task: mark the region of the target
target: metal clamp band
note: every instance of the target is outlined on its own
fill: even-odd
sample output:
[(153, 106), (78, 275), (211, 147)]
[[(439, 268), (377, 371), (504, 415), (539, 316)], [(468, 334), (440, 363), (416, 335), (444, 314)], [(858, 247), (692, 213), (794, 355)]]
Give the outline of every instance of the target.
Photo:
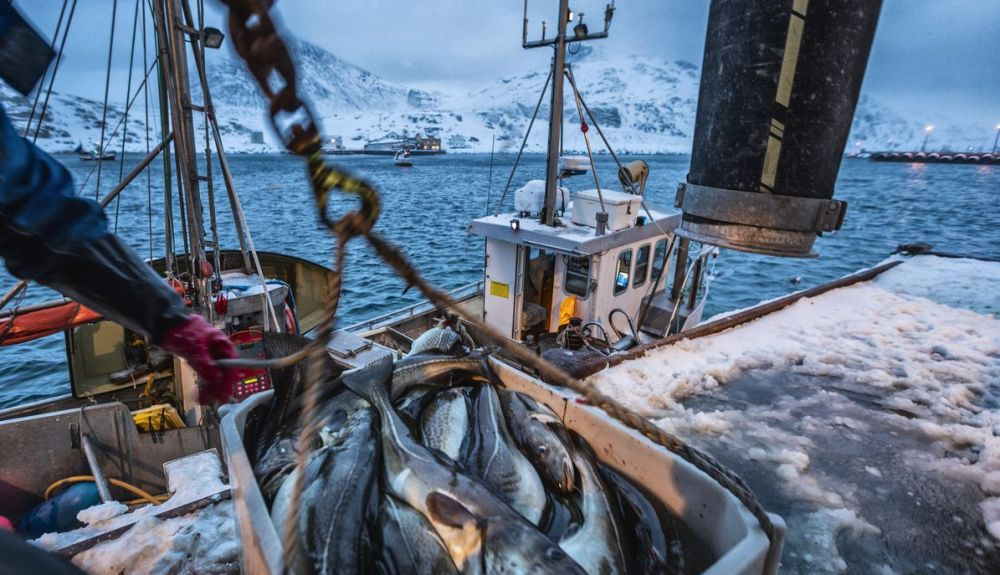
[(674, 205), (686, 214), (718, 222), (781, 230), (821, 233), (835, 231), (841, 228), (846, 213), (847, 203), (839, 200), (807, 198), (723, 189), (686, 183), (679, 183)]

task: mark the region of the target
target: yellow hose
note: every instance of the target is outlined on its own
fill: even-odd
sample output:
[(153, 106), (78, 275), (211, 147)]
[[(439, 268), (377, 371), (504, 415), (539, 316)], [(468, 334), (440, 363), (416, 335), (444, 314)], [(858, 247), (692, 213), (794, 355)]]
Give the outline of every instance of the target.
[[(162, 502), (152, 495), (141, 489), (129, 483), (116, 479), (110, 478), (106, 478), (109, 484), (117, 486), (130, 492), (144, 500), (154, 505), (158, 505)], [(45, 491), (44, 498), (47, 500), (54, 491), (67, 484), (91, 481), (95, 481), (94, 477), (89, 475), (82, 475), (68, 477), (57, 481), (50, 485)]]

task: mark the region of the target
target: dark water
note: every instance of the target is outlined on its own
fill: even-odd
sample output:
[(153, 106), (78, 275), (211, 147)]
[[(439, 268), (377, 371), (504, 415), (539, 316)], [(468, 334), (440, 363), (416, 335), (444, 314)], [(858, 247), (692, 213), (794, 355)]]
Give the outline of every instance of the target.
[[(877, 163), (848, 159), (843, 162), (836, 198), (850, 202), (844, 229), (817, 241), (820, 257), (812, 260), (782, 259), (724, 251), (718, 261), (707, 314), (742, 307), (829, 280), (881, 261), (901, 242), (929, 241), (942, 250), (1000, 258), (1000, 166), (917, 165)], [(483, 242), (465, 233), (466, 222), (485, 213), (488, 194), (494, 207), (515, 157), (508, 155), (496, 157), (490, 193), (489, 155), (450, 155), (416, 158), (414, 168), (398, 168), (386, 157), (339, 157), (336, 161), (377, 184), (382, 193), (383, 213), (376, 228), (402, 246), (423, 273), (442, 288), (454, 288), (481, 279)], [(230, 162), (257, 249), (289, 253), (328, 265), (332, 259), (332, 240), (317, 222), (302, 163), (294, 157), (278, 156), (230, 156)], [(68, 376), (61, 334), (23, 345), (0, 349), (0, 408), (68, 392)], [(403, 295), (401, 282), (359, 241), (351, 245), (339, 320), (342, 326), (418, 301), (415, 289)], [(163, 256), (161, 163), (157, 162), (151, 171), (152, 186), (148, 190), (143, 176), (123, 193), (117, 219), (119, 233), (144, 256)], [(646, 196), (655, 206), (671, 206), (677, 181), (684, 179), (689, 158), (682, 156), (643, 157), (652, 167)], [(85, 195), (95, 195), (95, 165), (70, 156), (63, 158)], [(221, 189), (216, 191), (223, 247), (238, 246), (227, 203)], [(523, 160), (513, 187), (544, 174), (544, 156), (534, 155)], [(118, 165), (103, 166), (100, 188), (104, 193), (118, 181)], [(611, 158), (599, 158), (598, 169), (607, 185), (616, 184)], [(45, 289), (33, 285), (21, 304), (55, 297)], [(569, 180), (571, 190), (594, 187), (589, 175)], [(338, 213), (351, 208), (352, 201), (335, 197), (330, 208)], [(15, 281), (4, 271), (0, 272), (0, 286), (4, 291)], [(125, 172), (140, 158), (129, 155), (125, 162)], [(107, 211), (112, 227), (116, 218), (114, 203)], [(512, 206), (512, 191), (504, 202)], [(154, 233), (148, 232), (151, 213)]]

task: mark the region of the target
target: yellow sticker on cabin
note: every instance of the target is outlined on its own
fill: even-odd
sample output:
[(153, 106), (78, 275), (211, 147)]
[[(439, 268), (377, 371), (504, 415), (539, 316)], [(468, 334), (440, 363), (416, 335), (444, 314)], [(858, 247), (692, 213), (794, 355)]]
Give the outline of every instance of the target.
[(490, 295), (505, 298), (509, 298), (509, 284), (495, 281), (490, 281)]

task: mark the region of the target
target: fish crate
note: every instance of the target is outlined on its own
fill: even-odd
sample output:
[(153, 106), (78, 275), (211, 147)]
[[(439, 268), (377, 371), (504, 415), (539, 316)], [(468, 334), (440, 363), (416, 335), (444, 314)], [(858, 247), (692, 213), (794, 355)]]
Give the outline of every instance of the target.
[[(753, 515), (736, 497), (692, 465), (596, 408), (577, 401), (579, 397), (572, 391), (551, 386), (496, 359), (491, 359), (493, 369), (508, 390), (524, 393), (552, 409), (562, 420), (563, 424), (588, 442), (601, 462), (642, 488), (680, 521), (710, 552), (715, 560), (700, 573), (707, 575), (771, 575), (777, 573), (784, 539), (785, 523), (779, 515), (768, 514), (774, 527), (774, 537), (770, 541)], [(221, 439), (228, 468), (242, 551), (242, 572), (250, 574), (279, 574), (285, 572), (282, 539), (275, 529), (243, 443), (243, 433), (248, 415), (254, 408), (272, 400), (273, 390), (251, 396), (229, 410), (221, 421)]]

